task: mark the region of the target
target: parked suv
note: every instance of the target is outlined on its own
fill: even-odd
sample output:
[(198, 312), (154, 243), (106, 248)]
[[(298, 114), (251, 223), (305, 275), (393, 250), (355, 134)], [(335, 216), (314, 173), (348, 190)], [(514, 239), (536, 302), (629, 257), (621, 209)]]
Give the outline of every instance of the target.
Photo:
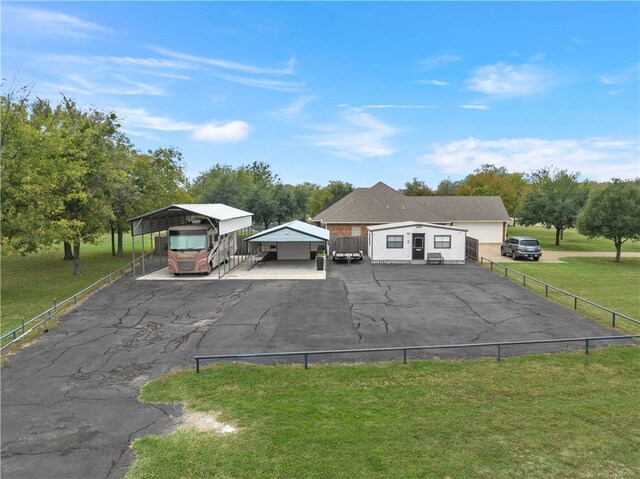
[(531, 237), (512, 237), (505, 240), (501, 246), (501, 250), (500, 251), (502, 256), (510, 256), (515, 260), (521, 257), (526, 257), (531, 258), (535, 261), (538, 261), (542, 254), (538, 240)]

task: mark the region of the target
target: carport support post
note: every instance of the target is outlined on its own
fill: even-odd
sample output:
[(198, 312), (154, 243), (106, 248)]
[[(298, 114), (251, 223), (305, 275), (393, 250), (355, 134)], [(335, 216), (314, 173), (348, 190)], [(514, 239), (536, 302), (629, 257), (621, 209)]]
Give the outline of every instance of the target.
[(133, 222), (132, 223), (131, 231), (132, 245), (132, 266), (133, 276), (134, 280), (136, 278), (135, 265), (135, 240)]
[(141, 242), (142, 240), (142, 255), (141, 259), (142, 267), (142, 273), (143, 277), (146, 273), (145, 270), (145, 253), (144, 238), (144, 234), (143, 232)]

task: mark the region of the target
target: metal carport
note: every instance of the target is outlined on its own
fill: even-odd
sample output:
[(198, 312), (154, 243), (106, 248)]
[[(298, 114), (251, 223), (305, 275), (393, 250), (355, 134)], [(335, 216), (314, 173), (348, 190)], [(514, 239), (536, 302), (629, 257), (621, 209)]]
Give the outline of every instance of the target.
[(323, 246), (325, 251), (331, 234), (328, 230), (300, 221), (291, 221), (291, 222), (268, 229), (254, 235), (245, 240), (249, 242), (256, 243), (276, 244), (277, 260), (286, 259), (291, 260), (312, 259), (312, 252), (316, 252), (319, 246)]
[[(242, 230), (248, 235), (251, 230), (253, 214), (227, 205), (217, 203), (215, 204), (174, 204), (136, 217), (129, 220), (131, 226), (132, 244), (132, 256), (134, 264), (136, 259), (135, 252), (135, 236), (142, 236), (142, 256), (146, 255), (144, 238), (147, 233), (153, 237), (153, 233), (159, 233), (163, 231), (167, 231), (169, 227), (188, 224), (195, 218), (205, 218), (218, 230), (220, 236)], [(146, 274), (144, 259), (142, 265), (142, 275)], [(221, 272), (218, 267), (218, 277), (224, 275), (227, 271)], [(133, 273), (135, 279), (136, 274), (134, 266)]]

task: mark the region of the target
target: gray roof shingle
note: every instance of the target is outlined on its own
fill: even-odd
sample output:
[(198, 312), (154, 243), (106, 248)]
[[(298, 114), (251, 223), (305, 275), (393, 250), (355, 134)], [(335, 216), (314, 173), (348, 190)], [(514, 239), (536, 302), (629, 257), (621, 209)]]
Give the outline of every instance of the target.
[(379, 182), (370, 188), (358, 188), (316, 216), (311, 220), (329, 224), (349, 223), (372, 224), (380, 224), (405, 221), (415, 221), (433, 223), (444, 223), (454, 221), (509, 221), (509, 216), (500, 197), (496, 196), (441, 196), (409, 197), (395, 190), (382, 182)]

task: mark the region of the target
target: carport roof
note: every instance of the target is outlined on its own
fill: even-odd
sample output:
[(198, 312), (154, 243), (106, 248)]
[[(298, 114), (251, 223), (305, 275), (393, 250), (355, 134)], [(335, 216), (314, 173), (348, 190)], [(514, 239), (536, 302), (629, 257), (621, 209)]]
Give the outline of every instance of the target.
[(328, 241), (330, 237), (330, 233), (328, 230), (300, 221), (295, 220), (263, 231), (246, 239), (249, 241), (274, 242), (297, 242), (320, 241)]
[(167, 230), (170, 226), (182, 225), (187, 223), (187, 218), (193, 216), (207, 217), (219, 223), (240, 218), (249, 218), (249, 223), (253, 214), (245, 211), (222, 204), (174, 204), (136, 217), (129, 220), (131, 222), (133, 235), (140, 235), (154, 232)]

